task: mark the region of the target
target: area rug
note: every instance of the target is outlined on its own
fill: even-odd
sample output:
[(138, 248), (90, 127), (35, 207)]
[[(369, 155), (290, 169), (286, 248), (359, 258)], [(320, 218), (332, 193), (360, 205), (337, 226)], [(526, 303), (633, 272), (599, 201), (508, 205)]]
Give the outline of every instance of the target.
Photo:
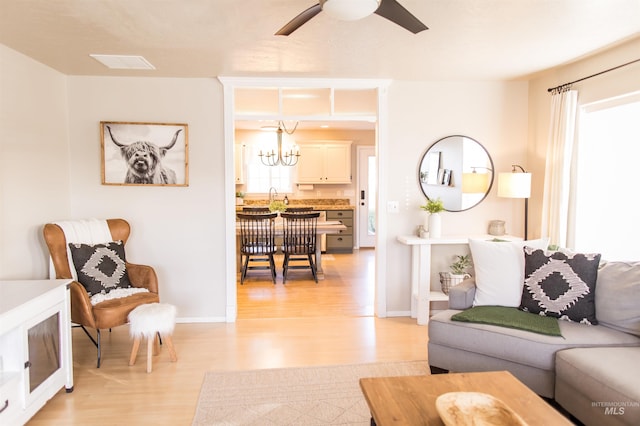
[(271, 369), (229, 372), (208, 372), (205, 376), (193, 422), (193, 426), (214, 425), (260, 425), (264, 426), (305, 425), (370, 425), (370, 412), (359, 386), (359, 379), (365, 377), (420, 375), (430, 374), (427, 361), (413, 361), (411, 362), (377, 363), (299, 368)]

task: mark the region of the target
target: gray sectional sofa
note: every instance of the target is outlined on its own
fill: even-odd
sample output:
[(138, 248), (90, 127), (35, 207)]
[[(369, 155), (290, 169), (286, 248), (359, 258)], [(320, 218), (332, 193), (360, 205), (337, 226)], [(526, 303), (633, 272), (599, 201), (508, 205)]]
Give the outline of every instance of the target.
[(461, 372), (507, 370), (541, 396), (553, 399), (577, 419), (587, 425), (627, 424), (640, 426), (640, 263), (602, 262), (598, 272), (595, 290), (595, 303), (598, 326), (558, 320), (561, 336), (551, 336), (502, 326), (454, 321), (450, 318), (457, 313), (472, 307), (476, 285), (472, 278), (449, 290), (449, 309), (433, 315), (429, 322), (428, 358), (433, 372)]

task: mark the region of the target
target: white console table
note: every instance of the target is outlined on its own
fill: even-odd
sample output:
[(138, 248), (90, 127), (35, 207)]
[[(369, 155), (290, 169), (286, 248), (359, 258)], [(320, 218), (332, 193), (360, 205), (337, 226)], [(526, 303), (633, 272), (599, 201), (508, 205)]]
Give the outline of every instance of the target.
[(521, 238), (503, 235), (498, 237), (489, 235), (467, 236), (444, 236), (440, 238), (433, 239), (429, 238), (422, 238), (411, 235), (406, 236), (398, 236), (397, 239), (400, 243), (411, 246), (411, 314), (412, 318), (417, 318), (418, 325), (425, 325), (428, 323), (431, 301), (448, 301), (448, 296), (440, 291), (435, 291), (431, 290), (431, 251), (433, 245), (468, 244), (469, 239), (483, 239), (490, 240), (496, 238), (508, 240), (516, 240)]
[(51, 398), (64, 386), (69, 393), (73, 390), (73, 376), (69, 287), (70, 279), (61, 280), (38, 280), (0, 281), (0, 425), (24, 424)]

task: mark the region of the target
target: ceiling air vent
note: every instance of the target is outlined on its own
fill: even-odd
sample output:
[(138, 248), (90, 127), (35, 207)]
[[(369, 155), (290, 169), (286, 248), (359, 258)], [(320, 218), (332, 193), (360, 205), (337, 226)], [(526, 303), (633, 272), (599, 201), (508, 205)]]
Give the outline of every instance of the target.
[(90, 54), (90, 56), (111, 69), (126, 69), (149, 70), (153, 70), (156, 68), (142, 56), (130, 55), (112, 55)]

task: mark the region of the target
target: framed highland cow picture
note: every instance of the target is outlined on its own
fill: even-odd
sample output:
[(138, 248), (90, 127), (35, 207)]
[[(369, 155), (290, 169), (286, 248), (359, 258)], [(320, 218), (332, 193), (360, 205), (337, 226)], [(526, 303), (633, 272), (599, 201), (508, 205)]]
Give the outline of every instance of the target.
[(102, 184), (107, 185), (145, 185), (168, 186), (188, 186), (188, 124), (122, 122), (112, 122), (102, 121), (100, 125), (102, 162), (101, 166)]

